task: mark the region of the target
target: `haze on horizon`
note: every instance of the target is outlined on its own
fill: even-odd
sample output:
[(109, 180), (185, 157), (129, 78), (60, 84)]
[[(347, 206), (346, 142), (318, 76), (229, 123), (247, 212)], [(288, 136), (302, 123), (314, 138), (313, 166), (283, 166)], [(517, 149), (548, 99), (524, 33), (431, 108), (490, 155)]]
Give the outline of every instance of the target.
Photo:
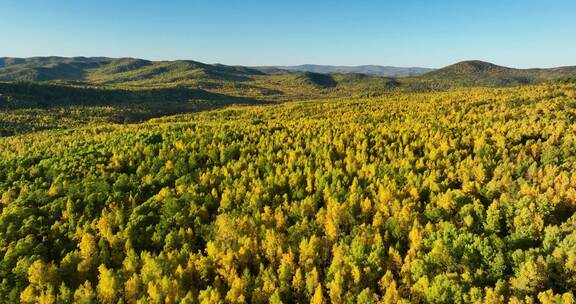
[(155, 1), (75, 1), (71, 0), (51, 1), (25, 1), (8, 0), (0, 2), (0, 25), (3, 42), (0, 46), (0, 57), (63, 56), (90, 56), (131, 57), (160, 60), (190, 59), (204, 62), (251, 66), (317, 64), (351, 66), (367, 64), (411, 67), (415, 66), (437, 68), (465, 60), (481, 60), (515, 68), (549, 67), (576, 65), (576, 39), (574, 39), (576, 2), (564, 0), (552, 1), (520, 0), (458, 1), (363, 1), (362, 3), (336, 0), (274, 2), (259, 0), (172, 1), (168, 4)]

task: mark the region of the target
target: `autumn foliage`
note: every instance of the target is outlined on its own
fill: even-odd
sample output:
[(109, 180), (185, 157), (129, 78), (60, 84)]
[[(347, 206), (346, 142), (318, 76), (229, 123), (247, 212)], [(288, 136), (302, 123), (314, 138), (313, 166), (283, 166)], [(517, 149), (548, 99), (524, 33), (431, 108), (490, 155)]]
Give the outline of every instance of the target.
[(520, 303), (575, 303), (576, 275), (576, 86), (569, 83), (501, 89), (467, 89), (437, 93), (395, 93), (375, 98), (353, 98), (263, 106), (238, 106), (213, 111), (162, 118), (138, 125), (108, 125), (28, 134), (0, 139), (0, 302), (45, 303)]

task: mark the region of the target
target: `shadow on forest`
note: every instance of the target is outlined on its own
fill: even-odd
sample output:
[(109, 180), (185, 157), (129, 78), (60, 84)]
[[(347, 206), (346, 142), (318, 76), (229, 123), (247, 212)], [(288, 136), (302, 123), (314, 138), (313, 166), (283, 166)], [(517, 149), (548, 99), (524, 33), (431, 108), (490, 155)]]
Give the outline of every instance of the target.
[(270, 103), (270, 101), (228, 95), (210, 92), (201, 89), (181, 88), (170, 88), (136, 89), (132, 90), (85, 87), (74, 87), (57, 85), (22, 82), (23, 83), (0, 83), (0, 108), (7, 109), (23, 109), (40, 108), (44, 109), (67, 106), (101, 106), (152, 105), (156, 107), (166, 104), (185, 103), (200, 101), (206, 101), (215, 102), (219, 105), (242, 104), (257, 104)]
[(201, 89), (177, 88), (142, 89), (136, 90), (83, 87), (74, 87), (50, 84), (22, 83), (0, 83), (0, 137), (49, 129), (73, 128), (82, 125), (109, 123), (138, 123), (153, 118), (216, 109), (231, 105), (254, 105), (271, 104), (271, 101), (241, 97), (209, 92)]

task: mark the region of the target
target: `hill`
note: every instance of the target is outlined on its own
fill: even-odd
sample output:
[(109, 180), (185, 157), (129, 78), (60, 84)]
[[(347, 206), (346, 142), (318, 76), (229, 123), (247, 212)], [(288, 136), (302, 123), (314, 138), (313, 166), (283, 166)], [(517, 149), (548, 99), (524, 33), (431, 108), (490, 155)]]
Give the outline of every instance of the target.
[(169, 61), (159, 61), (155, 62), (143, 61), (136, 59), (120, 59), (113, 60), (108, 64), (99, 69), (90, 70), (85, 80), (100, 84), (137, 84), (141, 86), (147, 85), (149, 86), (180, 83), (196, 83), (200, 85), (204, 82), (217, 81), (247, 81), (249, 76), (262, 75), (265, 74), (257, 70), (244, 67), (237, 67), (221, 65), (211, 65), (189, 60)]
[(504, 87), (526, 84), (576, 76), (576, 67), (518, 70), (479, 61), (469, 61), (456, 64), (415, 77), (391, 77), (373, 76), (362, 73), (336, 73), (328, 74), (312, 72), (288, 71), (276, 68), (255, 68), (203, 63), (189, 60), (167, 61), (154, 61), (132, 58), (76, 57), (72, 58), (54, 57), (37, 57), (33, 58), (0, 58), (0, 79), (6, 80), (0, 84), (0, 137), (46, 129), (73, 128), (84, 124), (121, 123), (133, 123), (160, 116), (198, 111), (236, 104), (266, 104), (291, 101), (379, 96), (401, 92), (426, 92), (473, 86)]
[[(363, 74), (382, 79), (395, 78), (396, 85), (394, 89), (418, 91), (477, 86), (504, 87), (527, 84), (576, 76), (576, 67), (564, 67), (545, 69), (516, 69), (479, 61), (465, 61), (436, 70), (421, 68), (399, 68), (368, 65), (355, 67), (311, 65), (280, 67), (250, 67), (207, 64), (190, 60), (162, 61), (151, 61), (133, 58), (77, 57), (70, 58), (56, 57), (35, 57), (33, 58), (0, 58), (0, 81), (59, 81), (80, 83), (86, 85), (99, 85), (140, 88), (184, 86), (190, 88), (201, 89), (227, 95), (280, 100), (293, 100), (304, 96), (315, 97), (326, 96), (329, 90), (350, 94), (357, 94), (362, 92), (351, 92), (353, 87), (365, 87), (378, 82), (371, 78), (354, 76), (343, 83), (338, 82), (339, 75), (348, 74)], [(371, 91), (390, 91), (384, 88), (371, 87)]]
[(5, 57), (0, 59), (0, 81), (26, 80), (31, 81), (66, 80), (82, 80), (86, 77), (88, 70), (96, 69), (109, 63), (112, 59), (98, 57), (94, 58), (78, 57), (69, 58), (61, 57), (43, 57), (21, 58), (11, 58)]
[(418, 76), (424, 74), (433, 70), (433, 69), (417, 67), (397, 67), (373, 65), (351, 66), (339, 66), (323, 65), (305, 64), (307, 65), (289, 66), (277, 66), (274, 68), (290, 71), (295, 71), (319, 73), (325, 74), (340, 73), (359, 73), (373, 76), (396, 77)]
[(185, 80), (240, 80), (249, 75), (262, 75), (263, 73), (257, 70), (244, 67), (237, 67), (221, 65), (211, 65), (189, 60), (165, 61), (152, 61), (130, 58), (122, 58), (118, 59), (101, 57), (92, 58), (82, 57), (67, 58), (61, 57), (35, 57), (31, 58), (0, 58), (0, 81), (13, 81), (17, 80), (36, 81), (64, 80), (85, 81), (103, 84), (139, 82), (143, 84), (155, 84), (172, 83)]
[(576, 77), (576, 67), (564, 67), (545, 69), (517, 69), (501, 66), (486, 62), (480, 61), (464, 61), (422, 75), (419, 80), (431, 82), (440, 85), (462, 87), (482, 86), (495, 87), (505, 87), (517, 85), (528, 84), (544, 81), (560, 79), (563, 78)]
[(121, 58), (117, 59), (100, 57), (96, 58), (77, 57), (73, 58), (53, 57), (36, 57), (34, 58), (0, 58), (0, 81), (22, 81), (45, 82), (64, 85), (76, 85), (121, 88), (161, 88), (184, 87), (194, 89), (200, 89), (220, 94), (258, 99), (286, 101), (307, 98), (315, 98), (351, 95), (362, 93), (353, 89), (358, 85), (365, 88), (370, 86), (370, 91), (387, 91), (377, 87), (383, 78), (352, 77), (339, 84), (338, 79), (347, 77), (309, 72), (288, 71), (275, 68), (254, 68), (239, 66), (230, 66), (218, 64), (209, 64), (188, 60), (166, 61), (151, 61), (133, 58)]

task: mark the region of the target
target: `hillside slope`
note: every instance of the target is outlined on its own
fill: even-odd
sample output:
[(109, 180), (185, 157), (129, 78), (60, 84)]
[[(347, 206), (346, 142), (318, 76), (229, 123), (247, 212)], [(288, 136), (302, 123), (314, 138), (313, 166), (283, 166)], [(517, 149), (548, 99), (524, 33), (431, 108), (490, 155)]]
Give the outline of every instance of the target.
[(184, 80), (203, 79), (228, 80), (241, 80), (250, 75), (263, 75), (264, 73), (254, 69), (221, 65), (211, 65), (189, 60), (165, 61), (152, 61), (130, 58), (122, 58), (118, 59), (101, 57), (92, 58), (80, 57), (67, 58), (63, 57), (34, 57), (30, 58), (0, 58), (0, 81), (13, 81), (17, 80), (36, 81), (64, 80), (85, 81), (104, 84), (134, 82), (139, 81), (154, 84), (159, 84)]
[(43, 57), (21, 58), (14, 58), (4, 57), (0, 59), (0, 81), (12, 81), (17, 80), (38, 81), (61, 80), (75, 80), (77, 81), (85, 79), (89, 70), (97, 69), (110, 63), (112, 59), (100, 57), (91, 58), (83, 57), (75, 57), (71, 58), (59, 57)]
[(87, 125), (95, 125), (107, 123), (130, 123), (139, 122), (151, 118), (218, 108), (234, 104), (267, 104), (267, 101), (215, 93), (199, 89), (179, 87), (165, 88), (135, 88), (129, 89), (103, 86), (74, 86), (57, 84), (24, 82), (10, 83), (0, 82), (0, 137), (49, 129), (67, 129)]
[(465, 61), (448, 66), (444, 68), (432, 71), (421, 76), (419, 80), (432, 82), (443, 85), (469, 87), (476, 86), (503, 87), (526, 84), (571, 77), (576, 77), (576, 67), (564, 67), (545, 69), (517, 69), (501, 66), (486, 62), (480, 61)]

